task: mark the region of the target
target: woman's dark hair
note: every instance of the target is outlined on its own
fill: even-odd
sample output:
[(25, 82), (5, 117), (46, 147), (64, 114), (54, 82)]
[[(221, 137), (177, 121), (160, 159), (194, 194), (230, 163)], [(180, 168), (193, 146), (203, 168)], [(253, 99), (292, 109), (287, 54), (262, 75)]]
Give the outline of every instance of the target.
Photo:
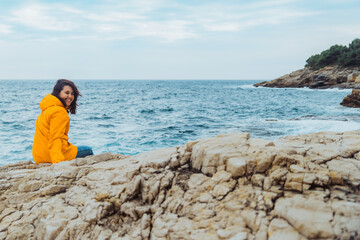
[(66, 108), (66, 103), (60, 97), (60, 93), (66, 85), (71, 87), (73, 89), (74, 95), (74, 99), (70, 106), (70, 108), (69, 110), (71, 114), (76, 114), (77, 100), (78, 96), (82, 96), (81, 95), (76, 86), (72, 81), (65, 79), (58, 79), (53, 89), (52, 94), (54, 96), (58, 98), (63, 104)]

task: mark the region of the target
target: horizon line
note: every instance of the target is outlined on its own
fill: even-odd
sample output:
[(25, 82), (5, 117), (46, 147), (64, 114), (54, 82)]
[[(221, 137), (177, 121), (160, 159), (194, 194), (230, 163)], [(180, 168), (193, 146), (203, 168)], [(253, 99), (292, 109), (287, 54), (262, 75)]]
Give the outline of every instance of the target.
[[(77, 78), (70, 79), (72, 78), (63, 78), (64, 79), (68, 79), (72, 81), (268, 81), (272, 79), (223, 79), (111, 79), (113, 78), (105, 79), (98, 79), (90, 78), (92, 79), (83, 78), (75, 79)], [(10, 79), (2, 78), (4, 79), (0, 79), (0, 81), (55, 81), (62, 78), (52, 79), (19, 79)]]

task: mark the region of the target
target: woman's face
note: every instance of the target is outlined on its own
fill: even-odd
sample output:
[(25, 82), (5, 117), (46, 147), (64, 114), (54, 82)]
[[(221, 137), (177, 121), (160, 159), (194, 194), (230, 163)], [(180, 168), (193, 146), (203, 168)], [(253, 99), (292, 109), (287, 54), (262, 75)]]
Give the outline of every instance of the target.
[(61, 91), (59, 95), (60, 98), (66, 103), (66, 107), (69, 107), (73, 101), (74, 99), (74, 92), (72, 88), (70, 87), (71, 86), (65, 85)]

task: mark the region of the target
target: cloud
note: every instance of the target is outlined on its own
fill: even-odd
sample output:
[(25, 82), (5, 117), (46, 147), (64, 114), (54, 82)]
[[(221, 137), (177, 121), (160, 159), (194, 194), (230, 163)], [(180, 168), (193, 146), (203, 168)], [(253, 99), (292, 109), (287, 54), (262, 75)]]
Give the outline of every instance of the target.
[(57, 31), (69, 31), (75, 29), (76, 24), (68, 20), (65, 16), (61, 18), (61, 13), (67, 12), (76, 13), (80, 11), (71, 10), (71, 8), (56, 8), (56, 6), (47, 5), (43, 4), (35, 4), (29, 5), (21, 8), (12, 12), (11, 21), (36, 29), (40, 30)]
[(11, 27), (12, 28), (10, 25), (3, 24), (0, 24), (0, 34), (8, 34), (12, 33)]
[(101, 22), (115, 22), (122, 21), (135, 20), (144, 19), (144, 17), (140, 15), (132, 13), (120, 12), (121, 11), (117, 12), (103, 12), (102, 14), (94, 13), (90, 13), (84, 16), (84, 18), (94, 21)]
[(243, 9), (250, 9), (248, 8), (254, 9), (265, 8), (272, 7), (280, 5), (288, 5), (297, 2), (299, 2), (299, 0), (268, 0), (266, 1), (255, 1), (250, 3), (243, 6)]
[[(211, 31), (229, 31), (231, 32), (242, 31), (246, 29), (260, 26), (265, 25), (273, 25), (286, 23), (290, 20), (319, 14), (320, 13), (315, 11), (309, 12), (296, 10), (286, 7), (276, 7), (272, 8), (265, 8), (263, 9), (259, 8), (252, 11), (240, 9), (236, 8), (234, 11), (234, 9), (227, 14), (225, 11), (221, 13), (221, 9), (215, 13), (208, 13), (205, 18), (199, 19), (199, 22), (202, 22), (204, 29)], [(284, 1), (275, 1), (278, 2), (286, 2)]]
[(326, 3), (333, 4), (339, 4), (354, 3), (358, 3), (358, 1), (356, 0), (326, 0)]
[(132, 32), (134, 36), (145, 36), (158, 37), (166, 41), (171, 42), (173, 41), (196, 37), (196, 34), (189, 30), (188, 26), (192, 24), (191, 22), (179, 20), (171, 20), (173, 21), (157, 22), (152, 21), (150, 22), (145, 22), (134, 24), (135, 28)]
[(190, 31), (188, 27), (190, 23), (186, 21), (169, 21), (165, 22), (147, 21), (136, 21), (124, 25), (108, 24), (101, 24), (94, 26), (94, 29), (101, 35), (101, 39), (112, 40), (121, 40), (130, 38), (147, 37), (151, 37), (160, 39), (164, 42), (171, 42), (179, 40), (191, 38), (195, 38), (196, 34)]
[(110, 33), (119, 32), (123, 29), (119, 26), (114, 24), (98, 24), (94, 26), (94, 30), (101, 33)]
[(360, 36), (360, 24), (347, 24), (346, 26), (340, 25), (336, 25), (324, 27), (321, 29), (319, 30), (323, 31), (326, 31), (332, 33), (336, 33), (336, 35), (351, 36)]
[(133, 7), (139, 5), (144, 1), (135, 1), (132, 6), (126, 4), (126, 8), (122, 5), (113, 6), (112, 11), (107, 8), (103, 8), (96, 13), (90, 12), (82, 17), (91, 21), (91, 29), (95, 30), (94, 34), (101, 34), (102, 39), (113, 40), (119, 40), (131, 38), (148, 37), (159, 39), (164, 42), (170, 42), (197, 37), (192, 28), (193, 23), (192, 21), (184, 20), (179, 16), (165, 17), (159, 18), (153, 14), (158, 10), (155, 6), (159, 6), (153, 2), (149, 1), (148, 5), (142, 5), (141, 9), (135, 8)]
[[(286, 23), (290, 19), (299, 18), (317, 13), (297, 10), (291, 8), (291, 4), (299, 0), (281, 0), (261, 1), (245, 4), (199, 3), (195, 5), (182, 3), (170, 2), (162, 0), (143, 0), (121, 1), (108, 0), (100, 3), (85, 5), (80, 9), (80, 5), (75, 5), (79, 8), (74, 7), (75, 3), (62, 4), (58, 3), (40, 3), (23, 6), (11, 12), (7, 23), (10, 27), (0, 27), (0, 33), (10, 33), (12, 28), (10, 24), (16, 24), (18, 30), (25, 26), (27, 30), (26, 34), (36, 36), (31, 39), (42, 37), (46, 39), (59, 39), (72, 36), (82, 36), (83, 38), (109, 40), (119, 40), (133, 38), (154, 38), (169, 42), (193, 38), (206, 37), (209, 32), (237, 32), (260, 26)], [(42, 35), (38, 37), (38, 30), (42, 30)], [(62, 34), (66, 32), (66, 37)]]

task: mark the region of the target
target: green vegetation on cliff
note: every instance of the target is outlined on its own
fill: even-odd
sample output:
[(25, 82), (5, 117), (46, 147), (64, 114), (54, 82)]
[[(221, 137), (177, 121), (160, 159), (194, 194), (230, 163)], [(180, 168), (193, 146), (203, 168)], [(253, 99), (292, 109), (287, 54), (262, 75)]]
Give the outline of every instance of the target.
[(349, 46), (335, 45), (324, 51), (319, 54), (314, 55), (307, 59), (305, 67), (309, 67), (316, 70), (326, 66), (337, 65), (344, 67), (360, 66), (360, 39), (358, 38), (352, 41)]

